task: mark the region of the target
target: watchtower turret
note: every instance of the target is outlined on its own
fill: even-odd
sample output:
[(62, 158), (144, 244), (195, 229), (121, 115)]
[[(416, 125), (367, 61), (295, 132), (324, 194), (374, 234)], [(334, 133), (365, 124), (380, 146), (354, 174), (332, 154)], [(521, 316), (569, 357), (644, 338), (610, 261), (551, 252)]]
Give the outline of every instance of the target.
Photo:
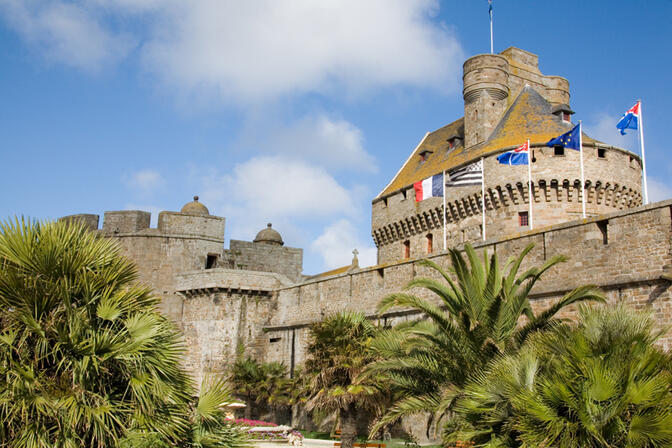
[(463, 66), (463, 82), (465, 144), (465, 149), (484, 141), (489, 137), (505, 111), (508, 104), (509, 88), (508, 84), (509, 72), (509, 63), (506, 57), (499, 55), (486, 54), (475, 56), (467, 60)]

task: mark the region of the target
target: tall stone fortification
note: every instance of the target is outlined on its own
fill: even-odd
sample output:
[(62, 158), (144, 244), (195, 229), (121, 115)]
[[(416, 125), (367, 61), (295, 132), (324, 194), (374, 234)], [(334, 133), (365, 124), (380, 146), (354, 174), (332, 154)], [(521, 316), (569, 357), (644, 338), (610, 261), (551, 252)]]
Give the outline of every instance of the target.
[[(486, 233), (487, 237), (501, 237), (529, 230), (528, 203), (532, 199), (534, 228), (580, 218), (582, 214), (579, 151), (547, 147), (546, 142), (572, 128), (568, 80), (555, 76), (544, 76), (539, 70), (537, 56), (516, 48), (510, 48), (497, 55), (486, 54), (472, 57), (464, 63), (464, 117), (426, 135), (393, 179), (372, 202), (372, 235), (377, 246), (379, 263), (394, 262), (402, 258), (421, 256), (443, 248), (442, 198), (431, 198), (419, 203), (414, 200), (413, 183), (435, 174), (456, 169), (482, 159), (485, 183)], [(583, 139), (587, 211), (588, 217), (641, 205), (641, 169), (639, 157), (623, 149), (604, 144), (584, 134)], [(479, 185), (448, 188), (446, 195), (446, 226), (448, 247), (480, 240), (482, 233), (482, 193)], [(522, 144), (528, 139), (531, 143), (532, 173), (532, 192), (528, 191), (527, 166), (508, 166), (499, 164), (495, 157)]]
[[(481, 187), (450, 188), (446, 216), (449, 248), (469, 242), (488, 252), (497, 251), (501, 259), (519, 253), (528, 243), (536, 244), (522, 268), (541, 264), (555, 254), (569, 255), (570, 261), (549, 272), (533, 291), (533, 306), (542, 308), (579, 284), (594, 283), (603, 288), (610, 302), (624, 301), (636, 307), (652, 308), (660, 326), (672, 324), (672, 303), (669, 285), (672, 278), (672, 200), (641, 207), (639, 157), (623, 149), (610, 146), (584, 135), (584, 148), (588, 219), (582, 219), (578, 152), (545, 147), (544, 142), (572, 128), (568, 81), (562, 78), (541, 75), (536, 56), (513, 47), (498, 55), (479, 55), (464, 63), (465, 117), (426, 135), (404, 165), (372, 203), (372, 236), (378, 248), (379, 265), (360, 269), (355, 258), (352, 265), (310, 277), (302, 275), (302, 250), (285, 246), (280, 234), (269, 223), (251, 242), (234, 240), (224, 249), (224, 218), (214, 216), (196, 199), (177, 212), (160, 212), (157, 228), (149, 228), (150, 213), (138, 211), (106, 212), (101, 230), (97, 215), (79, 215), (63, 218), (82, 220), (105, 236), (119, 240), (124, 252), (138, 264), (141, 280), (148, 282), (163, 298), (162, 311), (183, 329), (188, 346), (187, 366), (198, 380), (207, 373), (224, 371), (233, 360), (239, 344), (258, 359), (284, 362), (292, 374), (304, 362), (310, 324), (337, 310), (360, 310), (386, 324), (419, 317), (408, 310), (394, 310), (378, 317), (376, 307), (383, 295), (400, 290), (412, 277), (433, 275), (415, 262), (426, 256), (447, 268), (450, 260), (442, 248), (442, 201), (438, 197), (415, 203), (411, 185), (418, 180), (485, 158), (487, 241), (481, 241)], [(523, 143), (528, 137), (532, 144), (532, 195), (527, 189), (527, 167), (499, 165), (494, 157)], [(527, 211), (530, 197), (535, 211), (534, 231), (525, 226), (520, 214)], [(662, 342), (670, 348), (672, 341), (669, 337)]]

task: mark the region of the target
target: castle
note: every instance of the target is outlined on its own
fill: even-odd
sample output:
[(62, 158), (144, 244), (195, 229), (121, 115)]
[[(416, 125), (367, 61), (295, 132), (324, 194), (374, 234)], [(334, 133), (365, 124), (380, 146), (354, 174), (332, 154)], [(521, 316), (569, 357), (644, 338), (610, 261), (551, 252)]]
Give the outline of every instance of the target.
[[(672, 300), (669, 286), (672, 279), (672, 200), (642, 206), (640, 157), (626, 150), (583, 136), (587, 217), (582, 219), (581, 207), (583, 190), (579, 174), (579, 151), (544, 146), (549, 139), (572, 129), (568, 80), (555, 76), (545, 76), (539, 71), (537, 56), (514, 47), (500, 53), (474, 56), (464, 63), (464, 117), (426, 135), (391, 181), (372, 202), (372, 237), (378, 249), (378, 265), (360, 269), (355, 256), (352, 265), (311, 277), (302, 275), (302, 249), (286, 247), (280, 234), (269, 224), (251, 242), (232, 240), (224, 250), (224, 218), (210, 215), (208, 209), (195, 198), (178, 212), (160, 212), (157, 228), (150, 228), (150, 213), (139, 211), (106, 212), (100, 230), (98, 215), (77, 215), (61, 218), (80, 220), (103, 235), (118, 240), (125, 254), (137, 263), (141, 280), (149, 283), (162, 298), (161, 311), (178, 324), (186, 336), (188, 351), (187, 366), (197, 379), (210, 372), (221, 372), (234, 358), (239, 343), (260, 360), (285, 362), (291, 373), (304, 361), (309, 325), (331, 313), (346, 309), (360, 310), (386, 324), (416, 317), (408, 310), (394, 310), (378, 317), (376, 307), (383, 295), (400, 290), (412, 277), (435, 275), (414, 262), (425, 256), (448, 268), (449, 260), (443, 247), (444, 221), (448, 248), (470, 243), (482, 250), (497, 251), (501, 259), (518, 254), (528, 243), (536, 244), (524, 263), (537, 266), (556, 253), (570, 256), (570, 261), (550, 271), (533, 291), (533, 306), (542, 308), (579, 284), (593, 283), (603, 288), (610, 302), (624, 301), (635, 307), (650, 307), (661, 326), (672, 323)], [(435, 174), (483, 159), (484, 197), (480, 185), (449, 188), (444, 212), (442, 197), (415, 202), (413, 183)], [(500, 166), (495, 157), (522, 144), (528, 138), (531, 143), (532, 190), (528, 189), (526, 166)], [(530, 228), (527, 215), (530, 200), (534, 211), (534, 229)], [(483, 240), (483, 201), (487, 239)], [(670, 349), (672, 341), (669, 337), (662, 342)]]

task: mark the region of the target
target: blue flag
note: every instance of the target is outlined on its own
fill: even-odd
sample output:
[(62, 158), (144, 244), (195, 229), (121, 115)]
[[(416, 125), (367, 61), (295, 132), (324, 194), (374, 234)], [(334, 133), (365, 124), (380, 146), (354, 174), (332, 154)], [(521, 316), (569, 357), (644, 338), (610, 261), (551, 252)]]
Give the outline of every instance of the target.
[(505, 152), (497, 157), (497, 159), (500, 164), (513, 165), (527, 165), (529, 162), (529, 149), (527, 141), (526, 143), (513, 150)]
[(562, 146), (571, 149), (580, 150), (580, 125), (576, 125), (572, 130), (566, 133), (552, 139), (547, 142), (546, 146), (552, 147), (557, 146)]
[(625, 135), (625, 129), (638, 129), (639, 113), (639, 107), (640, 103), (638, 102), (627, 111), (619, 121), (616, 126), (620, 131), (621, 135)]

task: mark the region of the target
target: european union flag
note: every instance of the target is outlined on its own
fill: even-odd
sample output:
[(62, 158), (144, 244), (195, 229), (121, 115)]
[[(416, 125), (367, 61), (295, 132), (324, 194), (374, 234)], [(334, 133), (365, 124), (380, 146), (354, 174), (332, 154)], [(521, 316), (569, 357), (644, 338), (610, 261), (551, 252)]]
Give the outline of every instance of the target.
[(572, 130), (566, 133), (552, 139), (547, 142), (546, 146), (552, 147), (557, 146), (562, 146), (571, 149), (580, 150), (580, 125), (576, 125)]

